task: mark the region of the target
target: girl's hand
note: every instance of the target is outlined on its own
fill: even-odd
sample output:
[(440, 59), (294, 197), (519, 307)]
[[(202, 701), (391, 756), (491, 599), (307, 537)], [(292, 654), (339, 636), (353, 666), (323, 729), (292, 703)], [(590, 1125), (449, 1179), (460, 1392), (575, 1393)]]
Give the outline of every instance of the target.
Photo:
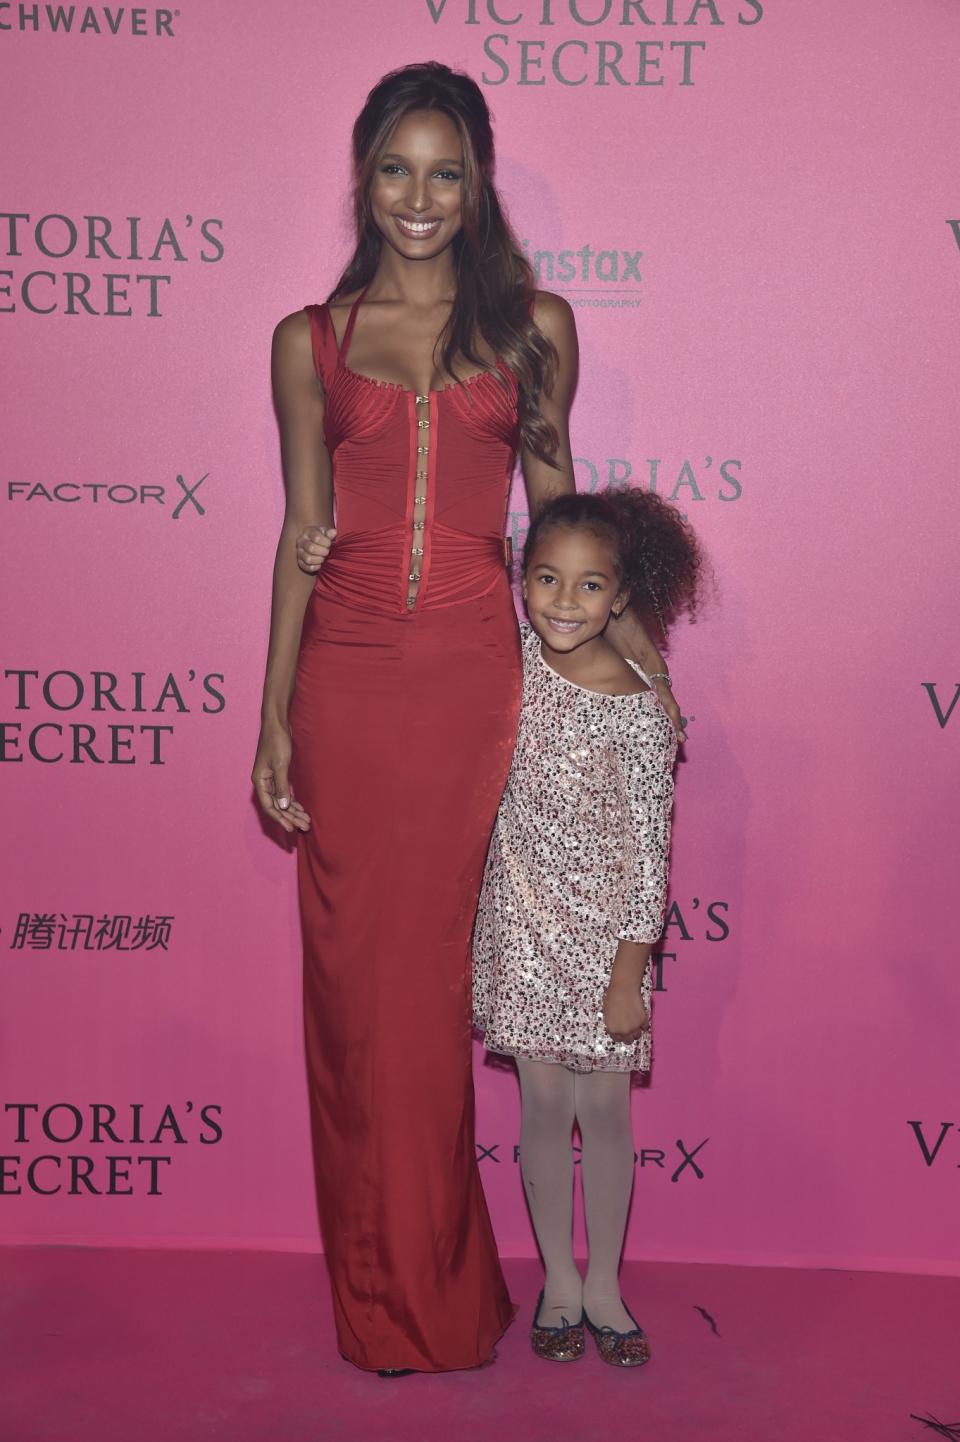
[(671, 689), (664, 680), (657, 678), (652, 683), (655, 692), (673, 727), (679, 742), (685, 742), (687, 738), (684, 728), (684, 720), (679, 706), (675, 699)]
[(288, 782), (288, 774), (292, 753), (292, 744), (289, 729), (280, 723), (273, 723), (262, 728), (252, 774), (252, 778), (261, 810), (272, 820), (277, 822), (287, 833), (309, 830), (310, 819), (304, 809), (294, 798)]
[(620, 981), (612, 980), (605, 993), (603, 1005), (603, 1019), (608, 1032), (615, 1041), (627, 1043), (635, 1042), (649, 1026), (649, 1015), (638, 984), (634, 981)]
[(327, 557), (336, 534), (336, 529), (332, 527), (308, 526), (297, 538), (296, 549), (298, 566), (305, 572), (312, 574), (318, 572)]

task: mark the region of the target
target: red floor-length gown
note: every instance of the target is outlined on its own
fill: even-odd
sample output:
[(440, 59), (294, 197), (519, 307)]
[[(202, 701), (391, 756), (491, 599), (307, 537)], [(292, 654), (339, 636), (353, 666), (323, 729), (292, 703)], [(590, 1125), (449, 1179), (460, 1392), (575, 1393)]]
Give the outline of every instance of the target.
[(478, 1174), (474, 1136), (470, 1014), (470, 937), (488, 842), (509, 769), (519, 714), (521, 679), (518, 632), (503, 548), (505, 509), (518, 438), (516, 382), (504, 366), (425, 396), (357, 374), (345, 362), (361, 295), (351, 312), (339, 350), (327, 306), (308, 306), (316, 367), (325, 395), (325, 440), (333, 462), (337, 538), (307, 605), (291, 718), (296, 793), (313, 820), (297, 842), (305, 961), (305, 1024), (317, 1193), (340, 1351), (360, 1367), (435, 1371), (475, 1366), (487, 1359), (512, 1315)]

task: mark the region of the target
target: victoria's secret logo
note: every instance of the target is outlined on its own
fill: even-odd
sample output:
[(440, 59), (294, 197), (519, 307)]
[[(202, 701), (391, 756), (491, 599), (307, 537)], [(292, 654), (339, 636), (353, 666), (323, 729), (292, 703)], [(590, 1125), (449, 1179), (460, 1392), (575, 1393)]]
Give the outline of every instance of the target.
[(944, 729), (950, 720), (960, 698), (960, 682), (955, 683), (952, 696), (948, 701), (945, 696), (942, 700), (938, 690), (938, 683), (930, 682), (923, 682), (922, 686), (929, 699), (940, 729)]
[[(942, 1121), (936, 1125), (931, 1124), (928, 1129), (926, 1124), (918, 1120), (909, 1120), (907, 1124), (911, 1128), (924, 1161), (928, 1168), (933, 1166), (948, 1136), (955, 1131), (960, 1133), (960, 1126), (956, 1126), (950, 1121)], [(960, 1163), (955, 1164), (960, 1168)]]
[[(680, 949), (664, 950), (666, 944), (678, 949), (681, 944), (703, 940), (710, 943), (723, 943), (730, 937), (729, 902), (721, 900), (704, 901), (695, 896), (688, 902), (672, 900), (665, 919), (662, 937), (657, 949), (651, 954), (652, 988), (654, 992), (664, 992), (668, 990), (664, 973), (666, 963), (674, 963), (684, 954)], [(693, 717), (684, 719), (689, 722)]]
[(693, 86), (707, 41), (683, 33), (693, 27), (754, 26), (764, 18), (762, 0), (534, 0), (423, 0), (434, 26), (447, 22), (484, 28), (482, 46), (485, 63), (479, 77), (484, 85), (495, 86), (510, 83), (528, 87), (589, 85), (655, 89), (668, 85)]
[[(0, 233), (5, 257), (24, 261), (22, 266), (0, 269), (0, 314), (22, 310), (41, 316), (60, 314), (75, 316), (159, 318), (175, 272), (165, 267), (192, 263), (215, 264), (224, 259), (223, 220), (210, 217), (196, 219), (192, 213), (151, 221), (135, 215), (118, 220), (101, 215), (70, 216), (56, 211), (36, 217), (27, 212), (0, 212)], [(158, 264), (162, 271), (139, 268)], [(113, 263), (132, 267), (118, 270)]]
[[(224, 673), (198, 673), (193, 667), (179, 677), (170, 671), (162, 680), (142, 671), (121, 674), (105, 671), (77, 673), (64, 668), (41, 674), (37, 669), (4, 669), (5, 699), (12, 698), (14, 712), (45, 712), (48, 719), (23, 723), (18, 720), (0, 720), (0, 762), (56, 764), (165, 765), (171, 740), (179, 717), (195, 712), (216, 716), (225, 710)], [(116, 713), (151, 714), (164, 718), (157, 722), (131, 723), (104, 719)], [(93, 720), (63, 719), (65, 713), (92, 714)]]
[[(573, 465), (578, 490), (591, 492), (632, 487), (654, 491), (678, 506), (688, 515), (688, 504), (711, 501), (737, 502), (743, 495), (742, 460), (738, 458), (718, 458), (708, 455), (701, 458), (632, 460), (624, 457), (596, 459), (574, 456)], [(509, 534), (515, 555), (520, 555), (529, 527), (529, 516), (526, 509), (508, 512)]]
[(209, 1103), (198, 1105), (189, 1100), (177, 1106), (147, 1107), (141, 1103), (124, 1104), (55, 1102), (43, 1106), (35, 1102), (8, 1102), (3, 1105), (5, 1135), (0, 1141), (14, 1144), (19, 1150), (0, 1154), (0, 1198), (30, 1193), (45, 1196), (161, 1196), (164, 1172), (182, 1152), (169, 1151), (196, 1143), (203, 1147), (216, 1146), (223, 1138), (222, 1105)]
[(601, 460), (579, 457), (572, 459), (579, 490), (618, 489), (637, 487), (658, 493), (672, 503), (702, 502), (709, 498), (725, 502), (738, 501), (742, 495), (743, 488), (740, 476), (744, 462), (736, 458), (719, 459), (707, 454), (702, 459), (685, 457), (682, 461), (647, 458), (642, 462), (623, 458), (606, 458)]

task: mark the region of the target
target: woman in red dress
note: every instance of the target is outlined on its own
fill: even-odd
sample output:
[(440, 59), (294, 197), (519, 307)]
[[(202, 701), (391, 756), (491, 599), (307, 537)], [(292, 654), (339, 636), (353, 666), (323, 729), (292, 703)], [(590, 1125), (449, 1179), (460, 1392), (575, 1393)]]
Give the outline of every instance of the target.
[[(512, 1313), (479, 1180), (474, 1140), (469, 989), (471, 932), (489, 837), (510, 765), (520, 702), (520, 653), (503, 537), (511, 471), (520, 453), (530, 506), (574, 485), (566, 421), (576, 372), (576, 332), (564, 300), (540, 291), (506, 222), (493, 183), (493, 146), (488, 109), (477, 84), (439, 64), (394, 71), (375, 86), (353, 129), (357, 249), (328, 300), (283, 319), (274, 334), (273, 373), (287, 502), (274, 573), (272, 623), (254, 782), (262, 809), (297, 838), (305, 968), (305, 1028), (318, 1205), (341, 1353), (358, 1366), (388, 1373), (472, 1368), (488, 1360)], [(651, 646), (640, 660), (647, 672), (665, 669)]]

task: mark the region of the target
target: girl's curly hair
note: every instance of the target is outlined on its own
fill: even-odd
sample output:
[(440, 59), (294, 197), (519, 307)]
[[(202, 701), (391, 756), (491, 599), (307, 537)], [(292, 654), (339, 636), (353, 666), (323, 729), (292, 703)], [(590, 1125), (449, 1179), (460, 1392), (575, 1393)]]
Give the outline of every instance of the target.
[(552, 497), (533, 516), (524, 547), (522, 565), (526, 573), (535, 549), (548, 531), (558, 527), (589, 530), (610, 544), (616, 573), (628, 596), (628, 603), (640, 616), (655, 616), (665, 637), (669, 624), (683, 612), (694, 620), (703, 601), (705, 558), (693, 528), (675, 507), (651, 491), (628, 488), (592, 493), (570, 493)]

